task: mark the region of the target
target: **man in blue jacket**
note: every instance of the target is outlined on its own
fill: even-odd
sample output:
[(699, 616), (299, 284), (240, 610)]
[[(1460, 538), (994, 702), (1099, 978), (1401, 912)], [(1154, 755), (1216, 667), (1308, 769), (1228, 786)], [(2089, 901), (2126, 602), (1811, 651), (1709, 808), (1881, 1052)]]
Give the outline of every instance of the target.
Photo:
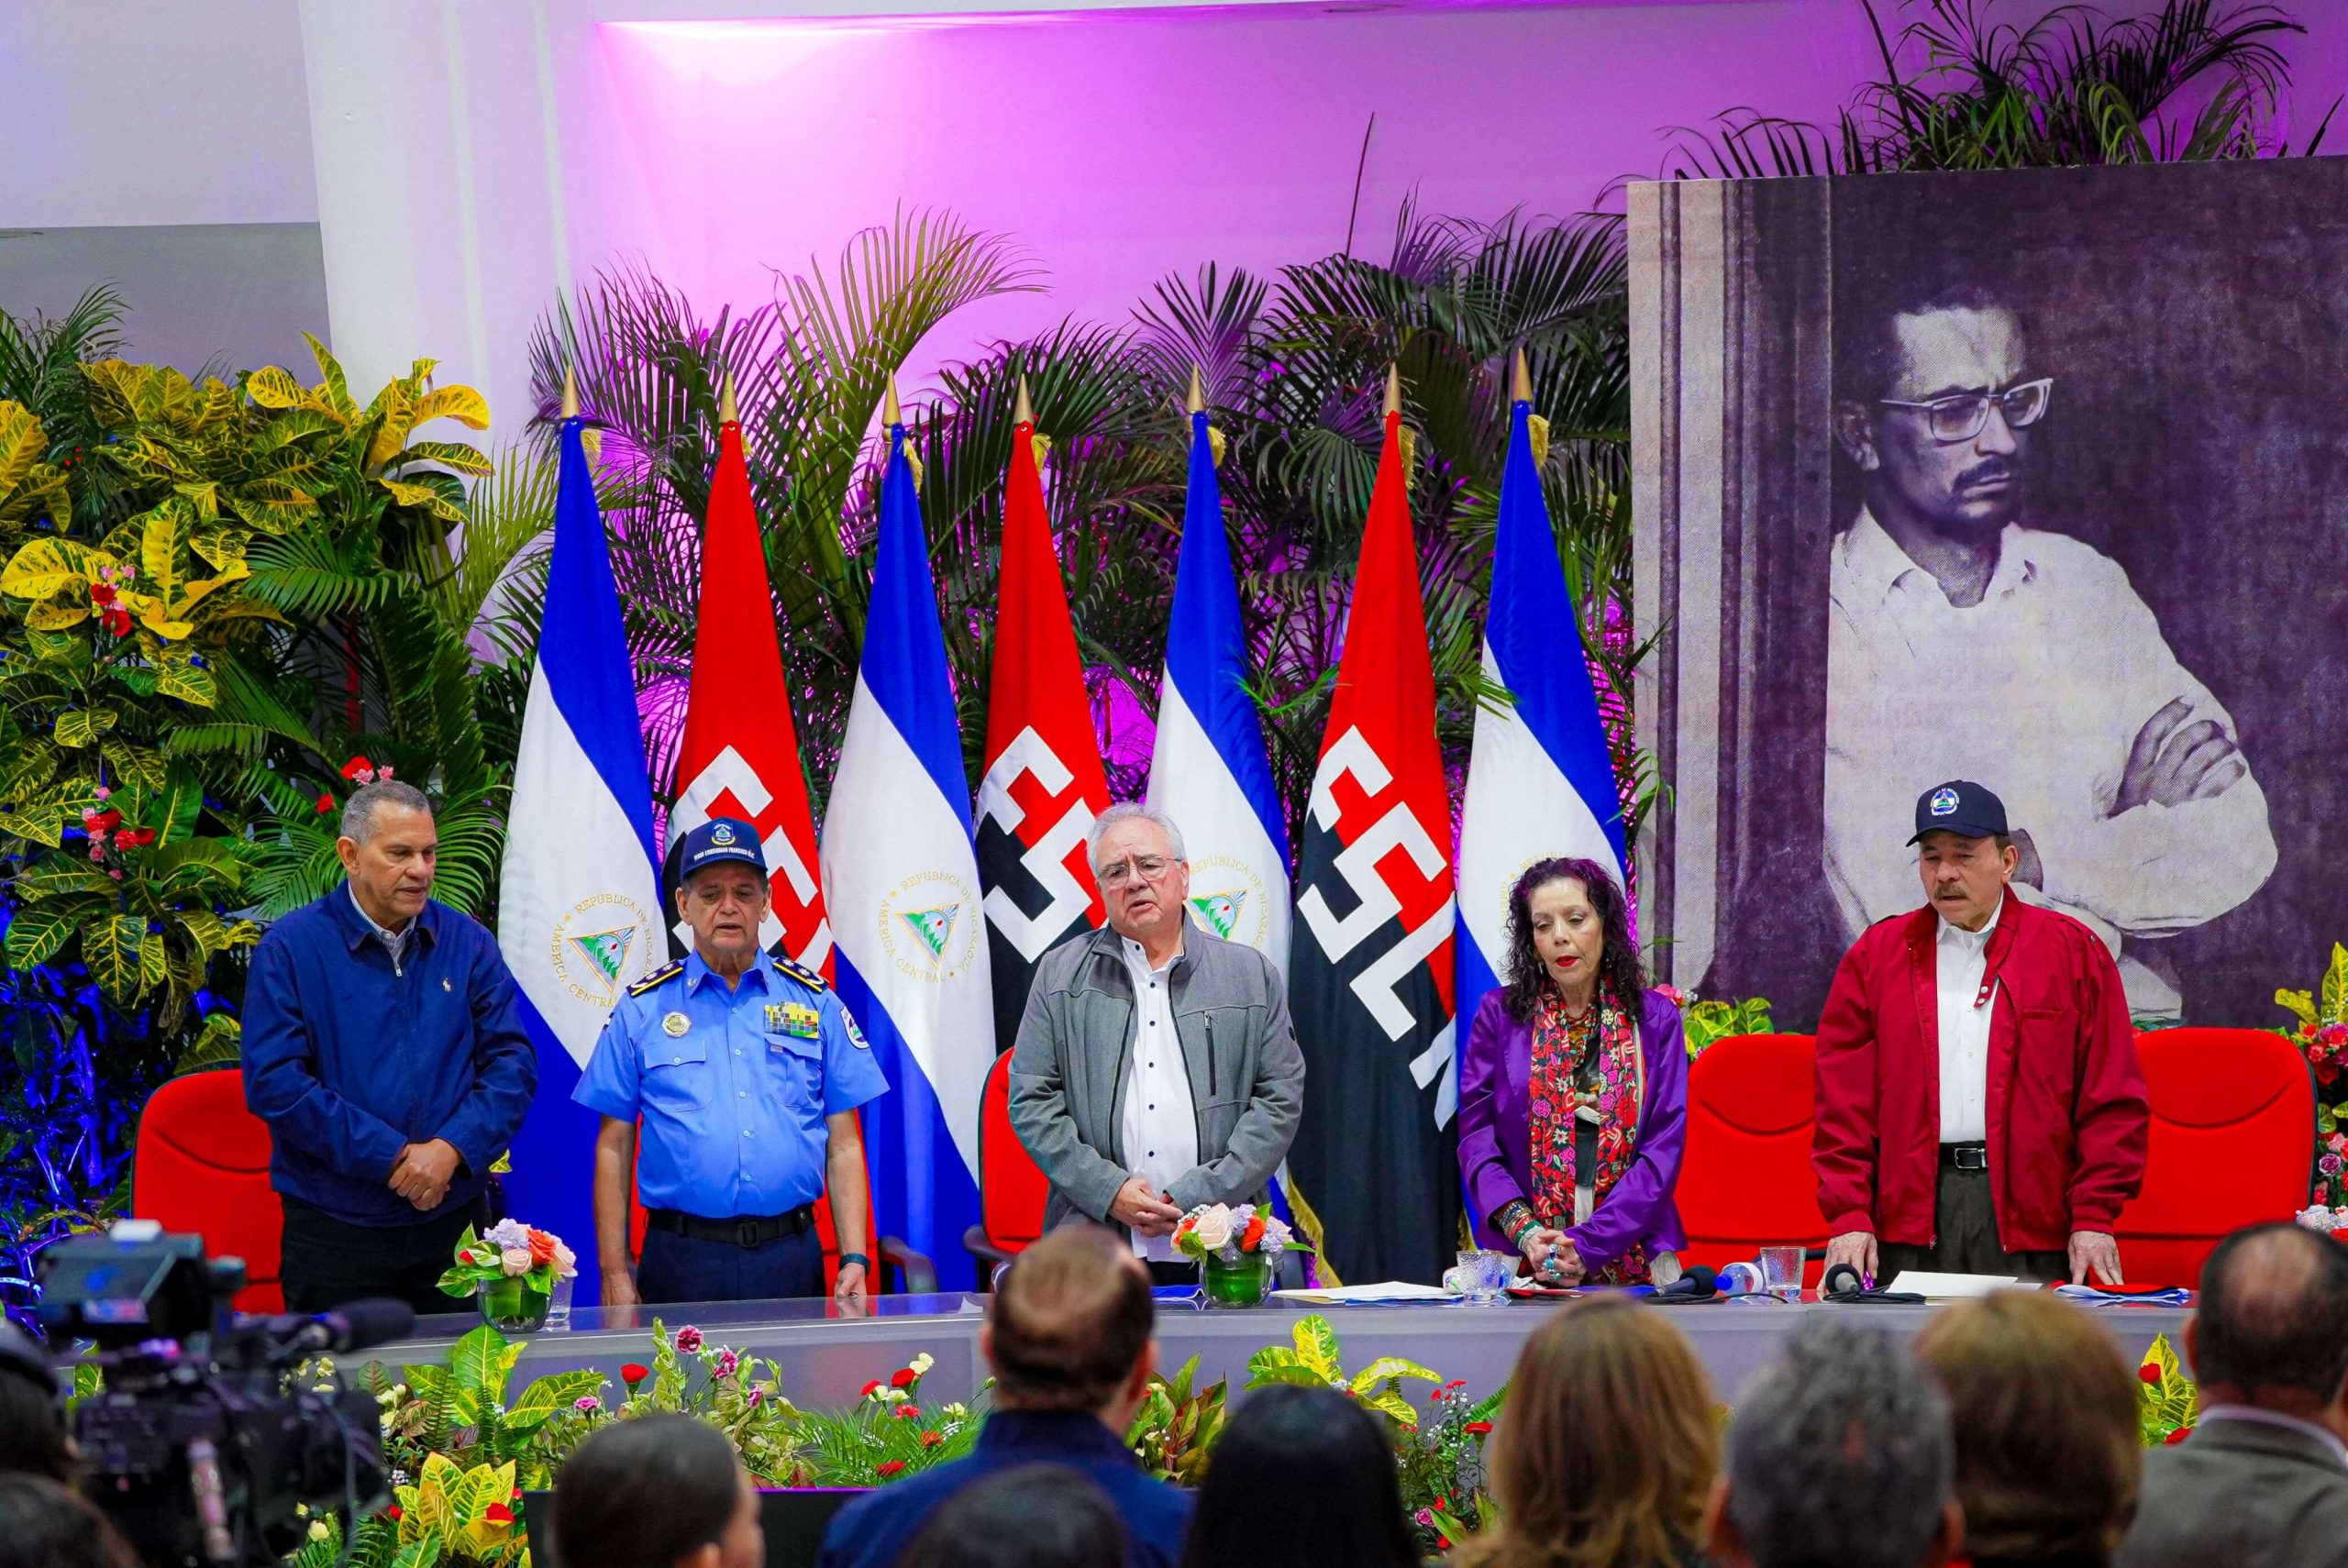
[(288, 1310), (315, 1313), (364, 1297), (399, 1297), (424, 1312), (456, 1309), (435, 1286), (466, 1226), (484, 1221), (487, 1176), (524, 1118), (537, 1085), (536, 1053), (520, 1022), (516, 988), (492, 934), (478, 922), (429, 899), (438, 843), (428, 800), (407, 783), (382, 779), (364, 784), (346, 802), (338, 847), (347, 883), (274, 923), (256, 949), (248, 982), (243, 1026), (243, 1069), (248, 1104), (271, 1127), (272, 1183), (283, 1204), (282, 1283)]
[(1152, 1290), (1142, 1263), (1120, 1236), (1098, 1225), (1080, 1224), (1053, 1231), (1017, 1257), (1000, 1286), (980, 1344), (995, 1375), (994, 1406), (972, 1453), (875, 1492), (842, 1508), (826, 1530), (818, 1568), (888, 1568), (945, 1500), (982, 1477), (1041, 1462), (1074, 1469), (1100, 1485), (1124, 1524), (1131, 1568), (1171, 1568), (1179, 1562), (1192, 1507), (1191, 1494), (1146, 1475), (1123, 1439), (1146, 1394), (1156, 1362)]

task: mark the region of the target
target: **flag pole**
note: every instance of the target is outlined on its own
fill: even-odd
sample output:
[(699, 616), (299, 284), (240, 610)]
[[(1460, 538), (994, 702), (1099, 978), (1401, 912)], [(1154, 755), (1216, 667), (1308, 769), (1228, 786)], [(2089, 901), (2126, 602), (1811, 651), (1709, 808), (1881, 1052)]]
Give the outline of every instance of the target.
[(733, 373), (729, 370), (725, 372), (722, 381), (719, 406), (719, 418), (721, 425), (738, 423), (738, 414)]
[(1521, 346), (1512, 353), (1511, 401), (1531, 403), (1532, 392), (1525, 355)]
[(1390, 361), (1385, 389), (1382, 415), (1392, 415), (1400, 413), (1401, 409), (1401, 401), (1398, 365)]
[(1014, 425), (1032, 425), (1036, 421), (1025, 374), (1022, 374), (1018, 379), (1013, 414)]
[(566, 420), (580, 416), (580, 403), (574, 369), (567, 362), (565, 366), (561, 399), (561, 417)]
[(1195, 361), (1191, 367), (1186, 401), (1186, 413), (1194, 415), (1204, 411), (1205, 406), (1202, 387), (1202, 373), (1200, 366)]
[(881, 421), (884, 431), (902, 423), (902, 411), (893, 371), (886, 376), (884, 394), (881, 409)]

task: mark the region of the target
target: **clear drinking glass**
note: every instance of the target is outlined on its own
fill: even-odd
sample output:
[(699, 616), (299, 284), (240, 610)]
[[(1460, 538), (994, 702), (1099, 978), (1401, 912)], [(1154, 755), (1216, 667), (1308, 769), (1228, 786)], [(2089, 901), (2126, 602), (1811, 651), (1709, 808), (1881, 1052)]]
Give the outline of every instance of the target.
[(1762, 1247), (1759, 1257), (1763, 1290), (1788, 1301), (1799, 1301), (1801, 1292), (1804, 1263), (1803, 1249), (1799, 1246)]
[(1490, 1250), (1474, 1250), (1456, 1253), (1457, 1273), (1465, 1299), (1471, 1304), (1490, 1306), (1503, 1303), (1508, 1284), (1513, 1270), (1514, 1254)]
[(554, 1330), (566, 1330), (570, 1328), (572, 1296), (575, 1275), (559, 1275), (555, 1279), (549, 1299), (549, 1306), (545, 1327)]

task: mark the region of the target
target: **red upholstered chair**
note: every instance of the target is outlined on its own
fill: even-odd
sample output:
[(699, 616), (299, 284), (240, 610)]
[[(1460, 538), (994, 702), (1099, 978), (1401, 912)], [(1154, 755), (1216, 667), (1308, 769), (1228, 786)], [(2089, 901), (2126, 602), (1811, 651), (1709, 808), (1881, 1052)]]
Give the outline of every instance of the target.
[(2272, 1032), (2182, 1026), (2139, 1034), (2137, 1043), (2151, 1109), (2150, 1143), (2142, 1194), (2121, 1212), (2116, 1229), (2128, 1286), (2195, 1286), (2207, 1254), (2226, 1233), (2254, 1222), (2288, 1219), (2309, 1202), (2314, 1133), (2314, 1088), (2306, 1061), (2288, 1041)]
[(140, 1118), (134, 1160), (131, 1214), (158, 1221), (169, 1231), (198, 1233), (211, 1254), (242, 1256), (249, 1282), (233, 1302), (238, 1310), (272, 1313), (283, 1309), (280, 1286), (282, 1206), (269, 1181), (271, 1141), (266, 1125), (247, 1108), (238, 1069), (199, 1071), (168, 1081), (152, 1095)]
[[(1814, 1036), (1801, 1034), (1728, 1036), (1709, 1046), (1689, 1066), (1687, 1142), (1676, 1199), (1689, 1240), (1682, 1263), (1712, 1266), (1754, 1259), (1762, 1245), (1822, 1246), (1829, 1236), (1817, 1204), (1811, 1147), (1814, 1099)], [(1813, 1263), (1805, 1271), (1807, 1284), (1815, 1286), (1820, 1265)]]
[(994, 1266), (1012, 1258), (1041, 1236), (1049, 1183), (1013, 1132), (1008, 1113), (1010, 1052), (999, 1055), (983, 1086), (980, 1138), (981, 1222), (966, 1230), (964, 1243), (976, 1266), (980, 1289), (989, 1288)]

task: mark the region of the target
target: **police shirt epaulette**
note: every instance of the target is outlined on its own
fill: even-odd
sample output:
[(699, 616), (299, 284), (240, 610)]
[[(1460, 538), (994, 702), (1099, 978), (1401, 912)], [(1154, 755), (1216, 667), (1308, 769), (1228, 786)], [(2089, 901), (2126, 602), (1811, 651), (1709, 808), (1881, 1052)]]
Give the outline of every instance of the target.
[(681, 973), (685, 967), (682, 959), (669, 963), (626, 988), (626, 994), (632, 997), (648, 992)]
[(819, 973), (804, 966), (789, 958), (778, 956), (775, 960), (776, 965), (783, 973), (819, 992), (828, 988), (826, 982)]

